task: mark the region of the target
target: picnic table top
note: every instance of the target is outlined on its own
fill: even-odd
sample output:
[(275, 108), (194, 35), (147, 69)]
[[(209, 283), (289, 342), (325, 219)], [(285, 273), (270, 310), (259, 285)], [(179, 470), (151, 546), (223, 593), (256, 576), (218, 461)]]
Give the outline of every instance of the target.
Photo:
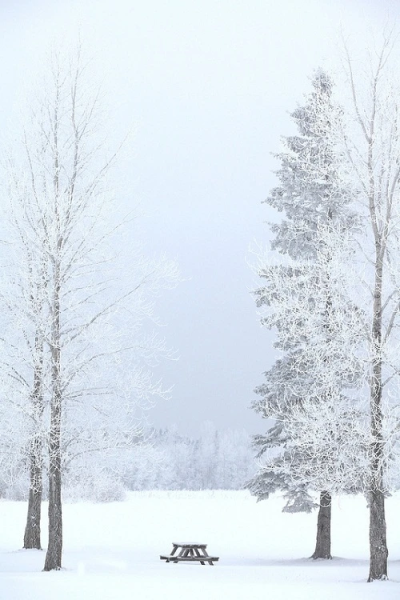
[(207, 544), (198, 543), (184, 542), (185, 543), (172, 542), (173, 545), (176, 546), (183, 548), (206, 548), (207, 546)]

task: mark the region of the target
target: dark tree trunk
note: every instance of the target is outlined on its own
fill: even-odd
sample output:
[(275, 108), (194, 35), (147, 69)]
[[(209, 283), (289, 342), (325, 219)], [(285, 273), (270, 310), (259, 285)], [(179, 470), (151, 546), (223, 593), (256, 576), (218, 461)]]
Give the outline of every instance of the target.
[(28, 506), (27, 520), (24, 537), (24, 549), (41, 549), (41, 531), (40, 527), (41, 515), (42, 489), (42, 459), (41, 455), (42, 449), (42, 443), (41, 439), (36, 437), (32, 443), (30, 473), (30, 484)]
[(61, 489), (62, 485), (61, 472), (61, 437), (62, 403), (61, 363), (60, 293), (61, 285), (61, 254), (63, 242), (61, 231), (59, 208), (59, 194), (60, 190), (59, 175), (60, 170), (59, 159), (59, 116), (60, 88), (57, 86), (54, 110), (53, 131), (54, 157), (54, 211), (56, 236), (52, 259), (53, 270), (52, 283), (53, 289), (52, 293), (51, 312), (52, 321), (51, 326), (51, 381), (52, 389), (49, 442), (49, 506), (48, 510), (49, 522), (49, 539), (45, 562), (44, 571), (57, 570), (61, 569), (62, 563), (63, 530)]
[(372, 445), (371, 466), (371, 490), (369, 496), (370, 521), (369, 526), (370, 562), (370, 568), (368, 581), (381, 580), (387, 579), (387, 561), (388, 553), (386, 537), (385, 503), (383, 473), (382, 474), (383, 453), (383, 444), (381, 402), (381, 390), (377, 390), (377, 385), (373, 385), (372, 402), (371, 410), (372, 414), (371, 423), (371, 427), (374, 440)]
[(326, 490), (320, 493), (320, 506), (318, 514), (316, 546), (313, 554), (311, 558), (316, 559), (331, 559), (331, 496)]
[(48, 509), (49, 525), (49, 539), (45, 562), (44, 571), (57, 570), (61, 569), (62, 553), (62, 511), (61, 488), (61, 397), (58, 393), (52, 402), (51, 411), (51, 426), (49, 448), (49, 505)]
[[(320, 499), (317, 523), (317, 529), (316, 544), (314, 552), (311, 558), (315, 559), (331, 559), (331, 494), (325, 490), (320, 493)], [(325, 323), (324, 327), (328, 341), (332, 335), (332, 299), (330, 291), (331, 287), (330, 276), (328, 271), (324, 284), (327, 294), (325, 308)], [(332, 222), (332, 210), (329, 206), (328, 213), (328, 222)], [(323, 401), (330, 398), (329, 391)], [(331, 257), (329, 252), (328, 259), (329, 264), (331, 261)], [(328, 361), (325, 358), (325, 363)]]
[(372, 371), (370, 407), (371, 411), (371, 432), (372, 436), (371, 453), (370, 480), (371, 488), (369, 497), (370, 507), (370, 526), (369, 531), (370, 553), (370, 569), (368, 581), (387, 579), (387, 562), (388, 552), (386, 538), (385, 506), (383, 473), (384, 451), (382, 400), (382, 355), (381, 351), (382, 337), (382, 299), (383, 257), (382, 245), (377, 244), (377, 256), (375, 270), (375, 283), (374, 306), (372, 334), (374, 346), (374, 359)]
[(370, 494), (370, 526), (369, 530), (370, 552), (370, 569), (368, 581), (370, 582), (379, 579), (387, 579), (387, 561), (388, 553), (386, 541), (386, 527), (385, 516), (384, 495), (382, 491), (377, 490)]
[(380, 383), (381, 371), (381, 366), (379, 362), (374, 369), (374, 374), (379, 376), (375, 380), (372, 386), (371, 403), (371, 429), (373, 440), (371, 451), (371, 488), (369, 496), (370, 521), (369, 528), (370, 558), (370, 569), (368, 581), (387, 579), (387, 561), (388, 553), (386, 537), (385, 503), (383, 473), (383, 443), (381, 402), (382, 390)]
[(35, 338), (35, 357), (36, 363), (34, 375), (32, 403), (34, 419), (34, 431), (30, 449), (30, 481), (28, 507), (27, 519), (24, 537), (24, 549), (41, 549), (41, 531), (40, 527), (41, 513), (42, 489), (43, 485), (42, 476), (42, 471), (43, 465), (42, 460), (43, 442), (41, 434), (44, 407), (43, 396), (43, 374), (44, 348), (43, 335), (38, 331)]
[(49, 507), (48, 511), (49, 523), (49, 539), (44, 568), (44, 571), (57, 570), (61, 569), (62, 555), (62, 514), (61, 491), (61, 474), (60, 469), (54, 466), (50, 468), (49, 483)]
[(61, 430), (62, 408), (61, 373), (60, 313), (60, 270), (59, 261), (56, 259), (54, 271), (54, 290), (52, 306), (51, 366), (52, 390), (49, 444), (49, 507), (48, 511), (49, 519), (49, 540), (45, 563), (44, 571), (57, 570), (61, 569), (63, 535), (61, 487), (62, 483), (61, 476)]

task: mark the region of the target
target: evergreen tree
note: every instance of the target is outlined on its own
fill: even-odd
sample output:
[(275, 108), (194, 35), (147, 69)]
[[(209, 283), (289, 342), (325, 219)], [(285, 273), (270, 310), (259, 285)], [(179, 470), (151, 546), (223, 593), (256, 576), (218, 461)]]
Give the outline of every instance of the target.
[[(265, 418), (274, 420), (266, 434), (255, 436), (254, 440), (260, 456), (266, 457), (258, 473), (248, 484), (249, 489), (261, 500), (278, 490), (283, 491), (286, 499), (285, 512), (310, 511), (316, 506), (309, 492), (310, 485), (315, 482), (316, 465), (326, 459), (326, 452), (310, 460), (293, 425), (309, 408), (323, 404), (336, 405), (348, 404), (343, 392), (346, 387), (354, 385), (357, 378), (357, 367), (347, 333), (358, 323), (358, 312), (351, 300), (344, 295), (341, 280), (343, 262), (349, 251), (346, 243), (347, 235), (356, 225), (356, 219), (349, 207), (351, 196), (349, 189), (342, 184), (336, 136), (341, 118), (341, 110), (333, 101), (333, 83), (329, 75), (319, 69), (312, 78), (312, 90), (304, 106), (297, 108), (291, 115), (298, 129), (298, 135), (284, 138), (285, 151), (277, 155), (282, 165), (277, 172), (280, 183), (272, 191), (266, 203), (284, 214), (283, 220), (271, 227), (275, 236), (271, 247), (281, 255), (275, 264), (268, 259), (260, 264), (259, 273), (266, 283), (255, 292), (257, 306), (266, 308), (267, 314), (261, 323), (277, 332), (276, 346), (282, 355), (265, 375), (265, 382), (254, 391), (260, 396), (253, 408)], [(321, 488), (316, 546), (313, 558), (331, 558), (330, 537), (331, 492), (338, 487), (327, 488), (330, 482), (326, 480), (326, 487)]]

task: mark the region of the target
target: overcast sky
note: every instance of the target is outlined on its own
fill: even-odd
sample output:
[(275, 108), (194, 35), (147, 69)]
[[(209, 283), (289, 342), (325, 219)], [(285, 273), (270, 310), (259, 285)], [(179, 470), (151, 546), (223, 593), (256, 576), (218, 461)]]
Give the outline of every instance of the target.
[(271, 171), (278, 166), (270, 154), (279, 150), (280, 136), (293, 130), (288, 114), (309, 90), (309, 77), (317, 66), (333, 63), (340, 26), (352, 38), (359, 39), (369, 25), (378, 31), (386, 21), (390, 23), (400, 14), (399, 0), (85, 0), (0, 0), (1, 95), (0, 100), (0, 127), (5, 131), (13, 110), (37, 66), (44, 49), (59, 38), (75, 39), (77, 32), (101, 66), (103, 85), (113, 109), (116, 137), (134, 125), (133, 154), (124, 164), (124, 186), (120, 188), (121, 202), (134, 207), (139, 201), (144, 214), (142, 229), (149, 252), (164, 252), (179, 262), (184, 280), (176, 290), (167, 294), (157, 309), (166, 326), (163, 332), (170, 345), (177, 349), (181, 360), (161, 368), (159, 374), (174, 388), (171, 400), (157, 404), (150, 418), (156, 426), (176, 424), (182, 433), (197, 434), (199, 421), (212, 420), (221, 428), (244, 426), (250, 432), (260, 431), (265, 425), (250, 409), (254, 387), (263, 382), (262, 374), (275, 358), (270, 335), (260, 327), (250, 291), (257, 283), (247, 263), (252, 260), (249, 248), (256, 241), (266, 245), (269, 231), (264, 222), (272, 216), (262, 203), (275, 181)]

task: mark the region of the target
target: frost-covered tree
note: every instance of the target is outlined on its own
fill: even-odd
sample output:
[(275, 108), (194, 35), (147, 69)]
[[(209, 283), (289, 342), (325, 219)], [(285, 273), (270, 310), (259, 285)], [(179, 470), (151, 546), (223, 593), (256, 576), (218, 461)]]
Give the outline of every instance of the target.
[(179, 434), (175, 427), (158, 431), (152, 430), (145, 436), (139, 448), (129, 455), (123, 479), (128, 489), (162, 489), (193, 490), (216, 489), (241, 489), (246, 481), (254, 474), (256, 467), (249, 434), (243, 430), (218, 430), (212, 422), (206, 422), (201, 425), (200, 436), (196, 439)]
[[(19, 462), (21, 467), (25, 466), (29, 472), (29, 491), (27, 520), (24, 537), (24, 548), (41, 548), (40, 525), (42, 490), (43, 446), (46, 434), (44, 427), (44, 414), (46, 406), (45, 393), (45, 340), (47, 325), (46, 295), (47, 277), (47, 257), (37, 255), (35, 246), (31, 245), (28, 232), (23, 223), (25, 218), (19, 210), (22, 206), (18, 203), (17, 198), (25, 197), (25, 188), (21, 174), (17, 175), (10, 160), (8, 164), (9, 185), (7, 190), (9, 199), (16, 200), (8, 205), (7, 215), (3, 214), (3, 239), (8, 241), (3, 255), (0, 299), (3, 309), (3, 336), (1, 340), (2, 390), (6, 400), (3, 407), (10, 414), (7, 420), (2, 419), (2, 450), (10, 428), (10, 417), (13, 422), (14, 441), (13, 446), (8, 448), (7, 455), (10, 462)], [(38, 217), (31, 212), (30, 217), (33, 222)], [(6, 218), (8, 222), (8, 232), (5, 226)]]
[(347, 150), (348, 170), (357, 194), (358, 208), (362, 225), (358, 242), (361, 249), (360, 256), (359, 273), (366, 314), (370, 317), (366, 321), (366, 336), (367, 350), (365, 354), (369, 402), (369, 479), (367, 493), (370, 511), (370, 566), (369, 581), (387, 578), (387, 551), (385, 508), (385, 494), (389, 491), (388, 468), (396, 442), (395, 429), (390, 426), (392, 413), (397, 407), (399, 369), (398, 354), (399, 343), (400, 275), (399, 271), (400, 251), (400, 164), (400, 117), (398, 67), (390, 64), (394, 58), (393, 40), (390, 36), (385, 38), (380, 48), (358, 61), (346, 48), (345, 68), (351, 108), (347, 125), (343, 132), (344, 144)]
[[(44, 441), (47, 452), (49, 511), (49, 541), (44, 570), (60, 569), (62, 553), (62, 507), (61, 492), (62, 474), (75, 461), (84, 468), (83, 454), (132, 446), (138, 431), (137, 402), (163, 392), (161, 384), (153, 381), (150, 370), (158, 354), (165, 351), (164, 344), (155, 335), (143, 335), (143, 321), (152, 315), (153, 300), (164, 286), (176, 285), (177, 267), (165, 259), (144, 259), (142, 251), (134, 253), (126, 236), (123, 240), (126, 260), (117, 260), (121, 253), (116, 251), (117, 236), (120, 243), (123, 230), (116, 219), (108, 177), (117, 154), (108, 152), (99, 89), (90, 85), (89, 66), (79, 49), (68, 56), (53, 51), (42, 88), (31, 102), (31, 110), (19, 149), (9, 164), (13, 236), (9, 244), (18, 246), (18, 254), (24, 258), (22, 270), (16, 262), (9, 264), (9, 277), (17, 291), (9, 300), (9, 312), (15, 324), (22, 315), (27, 325), (23, 330), (21, 361), (9, 361), (8, 372), (11, 379), (26, 385), (17, 408), (26, 415), (29, 461), (36, 457), (39, 478)], [(41, 487), (31, 478), (31, 491), (36, 493)], [(10, 336), (4, 343), (5, 347), (14, 345)]]
[[(308, 462), (308, 457), (295, 442), (295, 433), (286, 423), (292, 423), (295, 411), (305, 412), (305, 400), (315, 406), (326, 403), (342, 402), (344, 387), (354, 384), (355, 372), (352, 357), (343, 341), (357, 311), (350, 299), (343, 294), (337, 266), (347, 253), (347, 249), (335, 243), (355, 227), (355, 216), (349, 207), (351, 196), (349, 188), (342, 182), (337, 145), (337, 134), (343, 111), (333, 102), (333, 84), (329, 75), (319, 69), (312, 78), (312, 90), (304, 106), (297, 108), (291, 115), (298, 129), (298, 134), (284, 139), (285, 151), (277, 155), (282, 165), (276, 173), (281, 183), (272, 191), (267, 203), (284, 214), (283, 221), (272, 226), (275, 236), (271, 246), (282, 258), (278, 260), (266, 258), (257, 270), (266, 283), (255, 292), (257, 305), (268, 310), (261, 323), (277, 332), (276, 346), (282, 355), (265, 375), (267, 381), (255, 390), (262, 397), (254, 403), (255, 411), (274, 422), (266, 434), (255, 436), (255, 444), (264, 461), (257, 475), (249, 484), (250, 489), (260, 500), (277, 490), (283, 491), (287, 501), (284, 510), (291, 512), (300, 510), (310, 511), (315, 505), (309, 493), (311, 480), (297, 466)], [(331, 558), (330, 529), (332, 488), (327, 485), (321, 489), (319, 507), (316, 547), (312, 558)], [(322, 454), (318, 460), (325, 461)]]

